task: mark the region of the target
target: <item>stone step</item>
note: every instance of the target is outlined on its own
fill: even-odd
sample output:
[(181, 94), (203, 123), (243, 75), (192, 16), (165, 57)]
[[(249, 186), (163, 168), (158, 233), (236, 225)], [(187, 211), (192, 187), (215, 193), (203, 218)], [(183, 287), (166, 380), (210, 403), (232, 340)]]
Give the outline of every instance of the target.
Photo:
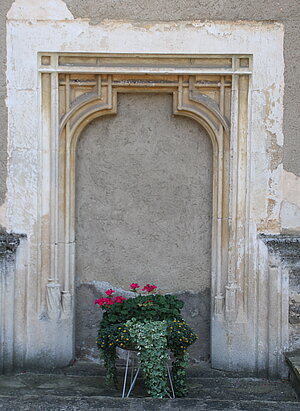
[(0, 376), (0, 411), (13, 410), (110, 410), (175, 410), (285, 410), (300, 410), (300, 404), (297, 400), (296, 394), (287, 380), (269, 380), (261, 378), (245, 377), (236, 373), (226, 373), (222, 371), (212, 370), (207, 363), (200, 364), (188, 370), (188, 379), (189, 393), (187, 398), (181, 399), (156, 399), (148, 398), (142, 378), (138, 379), (130, 399), (121, 399), (122, 385), (122, 374), (125, 368), (119, 367), (119, 383), (117, 389), (105, 385), (104, 369), (101, 365), (90, 363), (77, 363), (73, 366), (54, 371), (50, 374), (46, 372), (22, 372), (7, 376)]
[(216, 411), (220, 410), (239, 411), (296, 411), (300, 410), (299, 402), (289, 401), (284, 402), (272, 401), (242, 400), (233, 401), (231, 400), (206, 399), (193, 399), (189, 398), (169, 400), (168, 399), (134, 398), (126, 399), (101, 396), (86, 397), (84, 396), (64, 396), (64, 397), (52, 395), (33, 395), (29, 393), (26, 395), (15, 397), (6, 397), (0, 396), (0, 407), (1, 411), (46, 411), (59, 411), (57, 410), (65, 411), (69, 410), (78, 411), (95, 411), (103, 410), (107, 411), (114, 410), (141, 411), (182, 411), (211, 410)]

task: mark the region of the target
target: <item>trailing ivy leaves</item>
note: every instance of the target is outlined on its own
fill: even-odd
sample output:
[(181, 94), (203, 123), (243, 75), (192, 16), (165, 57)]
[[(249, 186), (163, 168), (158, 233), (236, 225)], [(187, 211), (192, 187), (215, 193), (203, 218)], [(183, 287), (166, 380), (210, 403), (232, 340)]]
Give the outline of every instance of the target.
[(186, 376), (186, 368), (188, 361), (187, 347), (195, 342), (196, 336), (193, 331), (181, 317), (180, 311), (184, 303), (172, 295), (140, 295), (112, 305), (102, 306), (104, 310), (103, 318), (100, 323), (98, 336), (96, 341), (105, 365), (107, 372), (106, 378), (107, 382), (116, 384), (116, 369), (117, 347), (124, 349), (138, 351), (138, 358), (143, 372), (148, 393), (153, 397), (162, 398), (168, 393), (168, 389), (166, 364), (169, 355), (168, 350), (172, 351), (174, 356), (172, 367), (174, 391), (177, 398), (187, 395)]
[(187, 395), (188, 391), (187, 387), (186, 374), (186, 368), (188, 364), (188, 354), (187, 352), (182, 350), (177, 350), (179, 351), (174, 352), (174, 359), (172, 365), (172, 369), (174, 389), (176, 394), (176, 397), (183, 397)]
[(129, 328), (131, 338), (136, 344), (136, 348), (138, 352), (138, 357), (145, 380), (145, 384), (149, 395), (155, 398), (162, 398), (167, 394), (168, 390), (166, 363), (168, 358), (167, 347), (167, 323), (165, 320), (161, 321), (154, 321), (146, 320), (142, 322), (135, 319), (127, 321), (125, 325)]
[(104, 365), (106, 369), (106, 383), (109, 385), (114, 385), (116, 389), (117, 387), (117, 379), (116, 358), (117, 360), (116, 346), (112, 346), (112, 347), (105, 349), (100, 349), (100, 356), (104, 361)]

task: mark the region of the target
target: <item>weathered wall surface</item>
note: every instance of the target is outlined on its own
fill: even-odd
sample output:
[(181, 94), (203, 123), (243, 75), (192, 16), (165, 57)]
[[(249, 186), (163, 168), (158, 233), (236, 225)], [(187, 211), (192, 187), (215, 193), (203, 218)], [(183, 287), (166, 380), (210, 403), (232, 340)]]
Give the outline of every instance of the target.
[[(257, 243), (257, 231), (297, 230), (300, 225), (291, 221), (295, 197), (290, 190), (282, 190), (282, 179), (286, 178), (290, 187), (296, 175), (288, 171), (282, 172), (281, 160), (283, 92), (282, 25), (267, 23), (189, 23), (190, 4), (181, 16), (179, 6), (172, 16), (186, 21), (169, 24), (151, 24), (144, 21), (153, 19), (143, 10), (139, 11), (144, 22), (137, 21), (134, 13), (124, 13), (120, 18), (135, 19), (133, 24), (111, 21), (98, 24), (96, 20), (74, 20), (61, 0), (18, 0), (9, 14), (9, 56), (8, 60), (10, 140), (7, 221), (7, 230), (28, 233), (29, 253), (20, 260), (24, 265), (29, 261), (27, 274), (17, 268), (18, 278), (26, 278), (29, 292), (27, 300), (28, 327), (19, 327), (26, 330), (26, 361), (37, 364), (47, 353), (54, 364), (65, 364), (73, 358), (73, 278), (74, 220), (69, 218), (73, 211), (72, 195), (69, 150), (62, 160), (57, 154), (58, 138), (55, 117), (57, 110), (56, 66), (53, 74), (43, 75), (42, 133), (37, 132), (40, 109), (38, 102), (38, 78), (36, 55), (39, 50), (57, 51), (86, 50), (96, 54), (99, 50), (99, 38), (107, 41), (106, 52), (120, 52), (183, 53), (188, 50), (195, 53), (249, 53), (254, 55), (251, 101), (247, 99), (248, 80), (241, 74), (232, 101), (234, 131), (231, 135), (233, 148), (229, 155), (228, 144), (225, 150), (233, 177), (228, 185), (226, 179), (218, 178), (218, 188), (221, 192), (220, 199), (229, 187), (224, 206), (218, 201), (213, 233), (221, 233), (215, 229), (221, 227), (225, 234), (228, 220), (227, 199), (230, 206), (229, 214), (232, 218), (232, 234), (228, 251), (223, 241), (216, 241), (213, 248), (217, 261), (218, 271), (212, 270), (212, 284), (214, 307), (211, 325), (213, 366), (226, 369), (264, 369), (268, 363), (270, 374), (281, 372), (281, 351), (288, 347), (287, 321), (288, 303), (288, 277), (282, 277), (280, 263), (269, 257), (266, 245)], [(251, 144), (247, 144), (247, 102), (251, 103)], [(223, 161), (219, 161), (218, 176), (224, 175)], [(200, 8), (194, 8), (191, 18), (206, 18), (197, 14)], [(245, 67), (235, 58), (234, 70)], [(247, 19), (252, 18), (252, 7), (248, 5)], [(281, 6), (273, 4), (272, 10), (277, 13)], [(290, 24), (294, 19), (287, 21), (285, 13), (281, 20)], [(287, 8), (288, 12), (295, 16), (297, 11)], [(284, 225), (280, 225), (279, 216), (280, 210)], [(160, 9), (159, 19), (166, 19)], [(57, 177), (67, 185), (57, 184)], [(263, 16), (262, 10), (258, 8), (259, 19)], [(235, 13), (230, 10), (230, 19), (234, 19)], [(24, 287), (17, 286), (17, 290), (23, 293)], [(200, 307), (190, 298), (194, 308)], [(213, 12), (207, 17), (216, 18)], [(211, 12), (216, 4), (210, 4)], [(53, 24), (52, 18), (60, 20)], [(45, 65), (42, 58), (41, 71)], [(51, 56), (50, 63), (56, 65)], [(94, 177), (100, 181), (100, 174)], [(198, 318), (200, 313), (192, 312)], [(93, 17), (96, 10), (92, 8)]]
[[(208, 342), (209, 336), (210, 300), (211, 264), (212, 162), (212, 149), (210, 139), (204, 130), (193, 120), (175, 117), (172, 113), (172, 97), (167, 95), (120, 95), (117, 116), (94, 120), (83, 132), (77, 150), (76, 181), (77, 185), (76, 260), (77, 284), (80, 288), (77, 304), (83, 306), (94, 280), (108, 282), (115, 287), (128, 289), (132, 281), (142, 284), (155, 283), (161, 290), (172, 292), (187, 292), (184, 297), (187, 303), (186, 313), (188, 322), (193, 321), (193, 312), (202, 305), (204, 309), (197, 321), (197, 332)], [(92, 314), (88, 310), (86, 318), (78, 319), (77, 326), (79, 335)], [(198, 358), (207, 357), (209, 351), (208, 344), (204, 344), (206, 352), (198, 353)], [(82, 346), (87, 337), (82, 335)], [(94, 347), (95, 336), (91, 340)], [(87, 294), (83, 292), (86, 286)]]
[[(166, 0), (164, 3), (154, 0), (150, 4), (145, 1), (137, 3), (133, 0), (127, 0), (119, 2), (112, 0), (106, 0), (99, 2), (95, 0), (65, 0), (66, 4), (75, 17), (90, 18), (94, 24), (105, 19), (113, 19), (143, 21), (157, 21), (210, 19), (223, 20), (275, 20), (285, 24), (285, 45), (284, 49), (285, 63), (284, 130), (285, 137), (284, 152), (284, 168), (300, 176), (300, 145), (299, 140), (300, 116), (295, 115), (295, 109), (300, 106), (300, 66), (297, 62), (300, 57), (300, 28), (299, 24), (300, 12), (300, 5), (298, 0), (284, 0), (280, 2), (272, 0), (263, 1), (259, 0), (248, 2), (240, 0), (228, 0), (200, 2), (196, 0)], [(1, 127), (0, 136), (0, 204), (4, 203), (6, 188), (6, 162), (7, 114), (5, 105), (6, 89), (5, 69), (6, 61), (5, 24), (6, 15), (13, 2), (12, 0), (2, 0), (0, 4), (0, 120)]]
[[(0, 4), (0, 122), (1, 126), (0, 131), (0, 205), (5, 201), (6, 185), (6, 174), (7, 160), (7, 113), (5, 101), (7, 93), (6, 90), (6, 22), (6, 15), (12, 3), (12, 0), (3, 0)], [(1, 224), (1, 209), (0, 211), (0, 226)]]
[(91, 19), (94, 24), (104, 19), (113, 19), (143, 21), (199, 20), (254, 20), (261, 21), (265, 20), (282, 22), (285, 26), (285, 41), (284, 48), (285, 66), (284, 129), (285, 140), (284, 149), (284, 168), (300, 176), (300, 116), (295, 115), (295, 109), (300, 106), (300, 28), (299, 24), (300, 14), (300, 4), (298, 0), (285, 0), (281, 1), (271, 0), (255, 0), (248, 2), (241, 0), (225, 0), (200, 2), (196, 0), (167, 0), (163, 2), (155, 0), (150, 3), (146, 1), (138, 2), (131, 0), (117, 2), (113, 0), (106, 0), (99, 2), (95, 0), (65, 0), (66, 3), (74, 17), (85, 17)]

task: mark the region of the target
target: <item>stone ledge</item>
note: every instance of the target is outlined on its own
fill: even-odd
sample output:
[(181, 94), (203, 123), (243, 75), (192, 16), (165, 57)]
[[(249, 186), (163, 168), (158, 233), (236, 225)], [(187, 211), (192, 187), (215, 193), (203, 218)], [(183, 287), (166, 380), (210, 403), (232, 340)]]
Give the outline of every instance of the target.
[(269, 234), (260, 234), (259, 237), (268, 247), (269, 251), (274, 254), (279, 254), (283, 260), (295, 260), (300, 259), (300, 236), (298, 235), (277, 234), (273, 235)]
[(293, 352), (285, 353), (285, 358), (289, 368), (289, 378), (292, 385), (297, 394), (297, 395), (300, 400), (300, 350), (298, 350)]

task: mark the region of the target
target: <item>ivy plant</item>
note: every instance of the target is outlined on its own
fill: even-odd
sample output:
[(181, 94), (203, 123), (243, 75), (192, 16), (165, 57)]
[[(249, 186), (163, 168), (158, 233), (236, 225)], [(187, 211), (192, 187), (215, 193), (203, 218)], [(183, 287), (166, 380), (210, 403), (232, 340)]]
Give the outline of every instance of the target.
[(145, 380), (148, 394), (153, 397), (162, 398), (167, 394), (168, 388), (166, 368), (166, 362), (168, 358), (167, 347), (167, 332), (166, 334), (167, 325), (166, 321), (150, 321), (152, 320), (139, 321), (133, 319), (126, 322), (126, 326), (128, 326), (132, 340), (135, 341), (135, 345), (138, 352), (138, 357)]

